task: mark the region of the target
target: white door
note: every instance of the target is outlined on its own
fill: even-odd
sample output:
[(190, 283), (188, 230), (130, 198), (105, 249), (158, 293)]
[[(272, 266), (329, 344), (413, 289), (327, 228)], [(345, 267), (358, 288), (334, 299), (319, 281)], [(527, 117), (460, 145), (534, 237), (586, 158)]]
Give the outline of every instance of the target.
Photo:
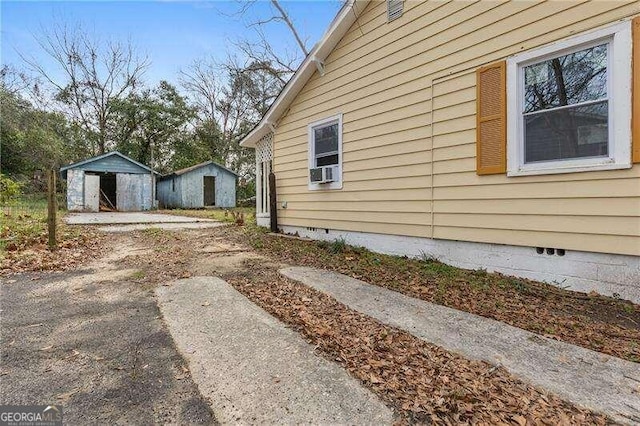
[(99, 211), (99, 206), (100, 180), (100, 176), (94, 175), (85, 174), (84, 183), (84, 208), (86, 211), (97, 212)]

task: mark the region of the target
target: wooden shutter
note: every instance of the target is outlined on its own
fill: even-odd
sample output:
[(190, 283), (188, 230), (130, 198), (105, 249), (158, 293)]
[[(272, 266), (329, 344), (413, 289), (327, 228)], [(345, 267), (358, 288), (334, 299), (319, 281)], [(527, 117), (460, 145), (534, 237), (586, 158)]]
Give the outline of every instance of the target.
[(632, 40), (633, 44), (632, 63), (632, 143), (632, 159), (634, 163), (640, 163), (640, 17), (635, 17), (632, 22)]
[(477, 69), (476, 93), (477, 97), (476, 128), (476, 166), (478, 175), (499, 174), (506, 172), (506, 60)]

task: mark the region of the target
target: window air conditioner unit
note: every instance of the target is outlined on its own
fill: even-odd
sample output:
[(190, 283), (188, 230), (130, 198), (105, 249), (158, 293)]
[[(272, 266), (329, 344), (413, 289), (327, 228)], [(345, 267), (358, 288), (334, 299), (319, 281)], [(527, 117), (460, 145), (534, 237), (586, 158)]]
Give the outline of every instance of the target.
[(310, 179), (311, 183), (317, 183), (317, 184), (333, 182), (337, 180), (337, 166), (324, 166), (310, 169)]

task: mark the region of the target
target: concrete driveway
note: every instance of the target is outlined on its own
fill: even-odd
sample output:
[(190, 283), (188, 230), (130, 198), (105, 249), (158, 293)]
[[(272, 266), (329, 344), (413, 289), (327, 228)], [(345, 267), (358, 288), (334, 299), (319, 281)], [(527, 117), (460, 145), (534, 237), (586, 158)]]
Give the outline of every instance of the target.
[(145, 212), (101, 212), (99, 213), (70, 213), (65, 218), (66, 223), (72, 225), (111, 225), (134, 224), (149, 224), (172, 223), (182, 223), (217, 222), (209, 219)]
[(106, 232), (126, 232), (146, 229), (151, 228), (158, 228), (169, 230), (195, 229), (216, 227), (225, 225), (221, 222), (210, 219), (145, 212), (101, 212), (99, 213), (70, 213), (64, 219), (67, 224), (72, 225), (102, 225), (98, 230)]

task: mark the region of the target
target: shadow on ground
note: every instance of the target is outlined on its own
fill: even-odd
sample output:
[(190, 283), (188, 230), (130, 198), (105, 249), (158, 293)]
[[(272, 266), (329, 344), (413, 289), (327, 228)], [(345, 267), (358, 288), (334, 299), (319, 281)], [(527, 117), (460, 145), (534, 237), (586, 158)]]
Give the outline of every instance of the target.
[(135, 271), (118, 268), (119, 257), (111, 255), (108, 264), (96, 263), (86, 270), (70, 273), (22, 274), (6, 279), (0, 287), (2, 302), (2, 317), (0, 322), (3, 333), (0, 380), (0, 403), (5, 404), (61, 404), (64, 408), (65, 421), (71, 424), (94, 423), (178, 423), (216, 423), (213, 414), (192, 380), (185, 362), (178, 352), (162, 320), (151, 290), (140, 286), (129, 279)]

